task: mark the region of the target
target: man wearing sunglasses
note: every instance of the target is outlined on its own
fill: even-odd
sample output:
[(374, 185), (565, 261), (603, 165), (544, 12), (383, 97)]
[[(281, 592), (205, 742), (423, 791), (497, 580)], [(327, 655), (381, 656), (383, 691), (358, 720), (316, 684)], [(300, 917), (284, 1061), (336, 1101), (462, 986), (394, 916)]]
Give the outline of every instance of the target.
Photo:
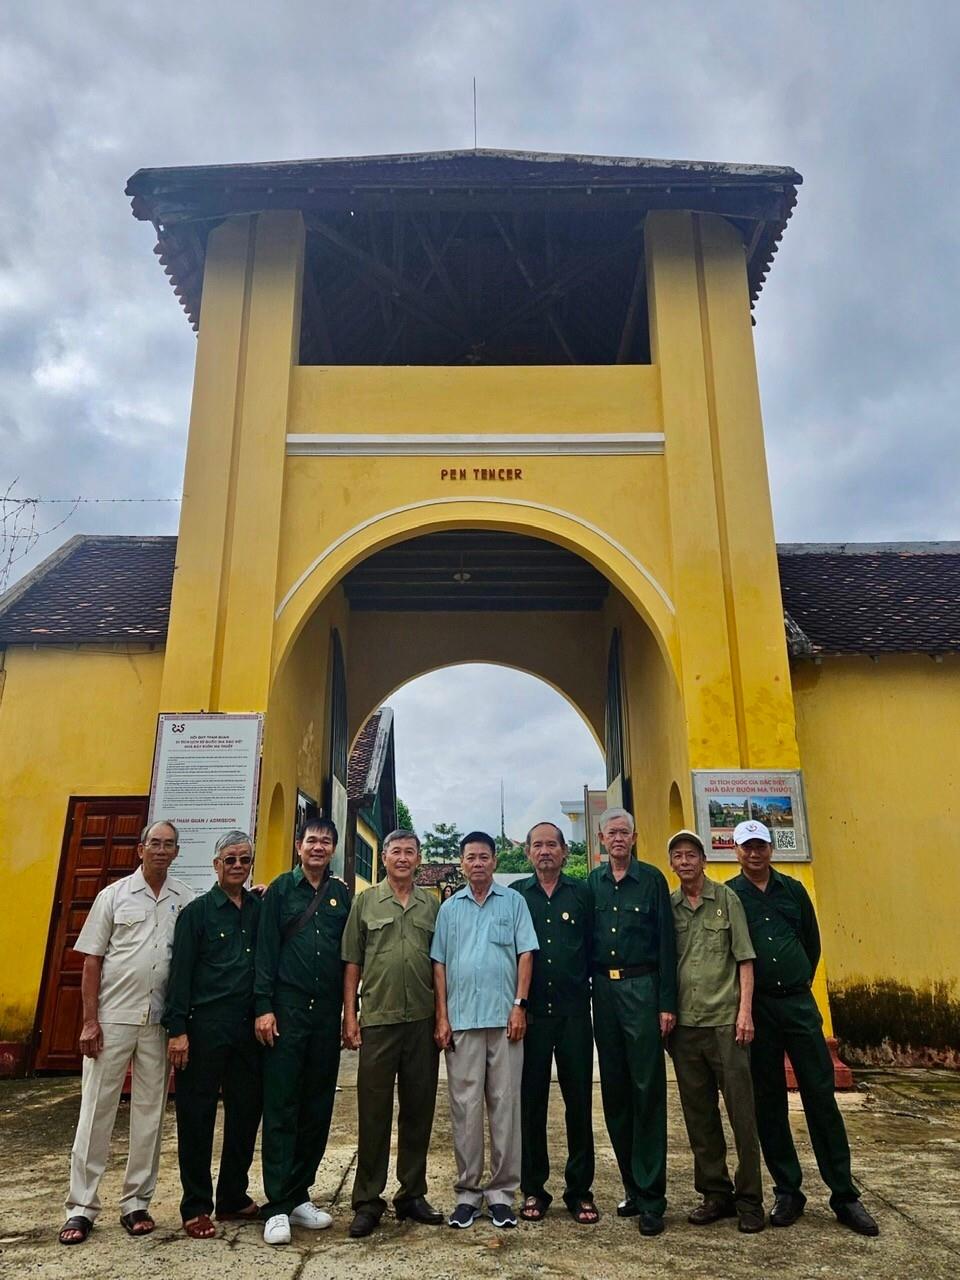
[[(210, 1213), (222, 1220), (257, 1218), (259, 1208), (246, 1193), (261, 1111), (261, 1050), (253, 1034), (253, 994), (256, 941), (261, 902), (244, 888), (252, 866), (252, 843), (246, 832), (231, 829), (216, 842), (213, 866), (218, 883), (182, 911), (176, 925), (164, 1022), (169, 1034), (168, 1059), (176, 1071), (176, 1103), (179, 1169), (183, 1193), (180, 1209), (184, 1229), (190, 1238), (207, 1239), (217, 1235)], [(222, 1092), (224, 1115), (223, 1142), (215, 1201), (213, 1195), (211, 1164), (218, 1095)]]

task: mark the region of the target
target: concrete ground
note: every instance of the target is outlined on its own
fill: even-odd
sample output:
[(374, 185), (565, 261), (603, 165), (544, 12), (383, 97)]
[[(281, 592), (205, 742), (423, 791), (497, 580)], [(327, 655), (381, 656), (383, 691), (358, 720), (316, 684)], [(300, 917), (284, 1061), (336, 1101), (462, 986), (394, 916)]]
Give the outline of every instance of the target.
[[(173, 1107), (168, 1108), (158, 1193), (152, 1205), (158, 1228), (147, 1240), (131, 1240), (119, 1226), (116, 1206), (125, 1155), (126, 1104), (122, 1105), (112, 1157), (101, 1191), (105, 1209), (86, 1245), (68, 1249), (57, 1244), (69, 1151), (78, 1109), (79, 1081), (75, 1077), (0, 1082), (0, 1276), (110, 1280), (160, 1276), (167, 1280), (253, 1276), (262, 1271), (279, 1280), (393, 1277), (403, 1280), (462, 1280), (466, 1277), (619, 1280), (636, 1275), (694, 1277), (721, 1280), (775, 1273), (779, 1280), (845, 1279), (954, 1280), (960, 1275), (960, 1073), (878, 1070), (858, 1075), (859, 1092), (840, 1098), (854, 1149), (854, 1169), (866, 1203), (882, 1225), (880, 1240), (863, 1239), (837, 1226), (818, 1176), (799, 1111), (795, 1116), (798, 1145), (806, 1174), (807, 1212), (795, 1227), (747, 1237), (738, 1234), (734, 1220), (696, 1229), (685, 1222), (693, 1203), (692, 1166), (673, 1083), (670, 1087), (669, 1203), (666, 1234), (651, 1240), (640, 1237), (634, 1220), (619, 1220), (613, 1212), (622, 1190), (603, 1127), (598, 1088), (595, 1092), (595, 1128), (598, 1138), (596, 1196), (603, 1218), (597, 1227), (577, 1226), (557, 1201), (544, 1223), (498, 1232), (483, 1218), (467, 1232), (398, 1223), (388, 1213), (378, 1231), (362, 1242), (348, 1239), (356, 1125), (355, 1056), (345, 1054), (331, 1138), (314, 1193), (315, 1201), (332, 1209), (334, 1227), (319, 1234), (296, 1228), (291, 1246), (268, 1249), (256, 1225), (229, 1225), (213, 1242), (190, 1241), (180, 1231)], [(430, 1168), (432, 1201), (441, 1209), (452, 1209), (453, 1166), (445, 1086), (441, 1083)], [(562, 1111), (551, 1103), (552, 1152), (562, 1153)], [(260, 1193), (258, 1162), (251, 1191)]]

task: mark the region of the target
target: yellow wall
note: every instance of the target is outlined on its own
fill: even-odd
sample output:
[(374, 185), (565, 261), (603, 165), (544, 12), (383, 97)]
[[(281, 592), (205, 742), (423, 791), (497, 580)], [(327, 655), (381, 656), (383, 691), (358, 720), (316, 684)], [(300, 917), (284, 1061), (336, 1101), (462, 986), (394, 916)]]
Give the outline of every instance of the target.
[(825, 957), (837, 1032), (849, 1052), (883, 1058), (888, 1051), (877, 1046), (884, 1033), (904, 1058), (923, 1045), (931, 1059), (959, 1064), (956, 1027), (960, 1027), (960, 945), (950, 892), (956, 877), (956, 833), (960, 826), (960, 780), (957, 769), (960, 716), (960, 659), (951, 655), (941, 663), (919, 656), (825, 658), (820, 666), (804, 660), (794, 663), (793, 681)]
[(30, 1034), (34, 1021), (68, 806), (70, 796), (146, 795), (149, 791), (163, 657), (162, 652), (115, 651), (105, 646), (53, 647), (10, 646), (3, 657), (6, 676), (0, 698), (0, 865), (6, 908), (0, 936), (0, 1039), (22, 1040)]
[(356, 828), (357, 834), (367, 842), (373, 851), (373, 881), (359, 875), (355, 875), (355, 891), (359, 893), (369, 888), (376, 882), (377, 860), (380, 849), (380, 840), (375, 830), (358, 815)]

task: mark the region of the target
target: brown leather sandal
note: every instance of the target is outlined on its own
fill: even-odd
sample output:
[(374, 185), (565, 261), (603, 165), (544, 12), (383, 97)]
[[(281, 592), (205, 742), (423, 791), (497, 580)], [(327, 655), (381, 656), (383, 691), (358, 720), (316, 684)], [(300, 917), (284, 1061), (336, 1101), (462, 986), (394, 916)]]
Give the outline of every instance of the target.
[(190, 1238), (197, 1239), (212, 1239), (218, 1234), (213, 1222), (207, 1214), (202, 1214), (194, 1218), (183, 1222), (183, 1229)]

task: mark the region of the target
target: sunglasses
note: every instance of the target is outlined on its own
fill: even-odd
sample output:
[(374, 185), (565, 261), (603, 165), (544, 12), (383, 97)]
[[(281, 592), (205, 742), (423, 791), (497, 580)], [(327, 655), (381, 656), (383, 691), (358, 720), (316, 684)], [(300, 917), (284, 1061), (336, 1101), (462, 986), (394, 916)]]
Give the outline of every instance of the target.
[(249, 867), (253, 860), (251, 855), (227, 855), (219, 858), (223, 865), (228, 867), (236, 865), (245, 866)]

